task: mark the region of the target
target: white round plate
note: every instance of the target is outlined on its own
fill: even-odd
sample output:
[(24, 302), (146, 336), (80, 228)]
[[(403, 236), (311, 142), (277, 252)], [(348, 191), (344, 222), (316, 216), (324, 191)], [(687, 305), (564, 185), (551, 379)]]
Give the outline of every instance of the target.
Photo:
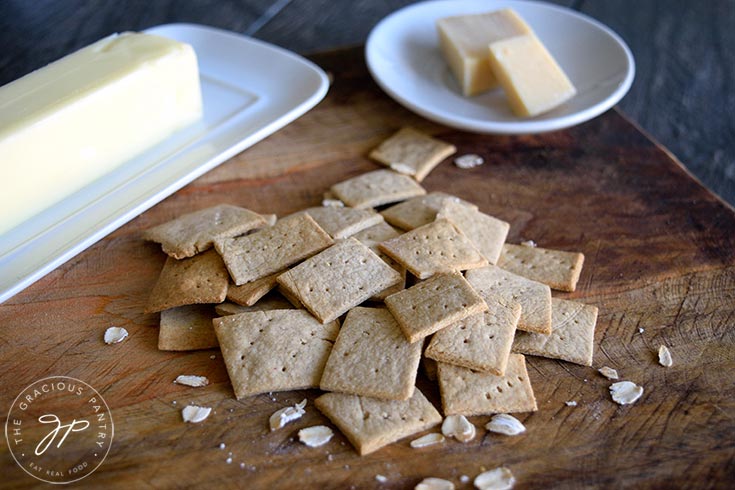
[[(431, 120), (453, 127), (474, 132), (501, 134), (530, 134), (566, 128), (586, 121), (604, 112), (620, 100), (631, 86), (635, 72), (633, 56), (624, 41), (610, 29), (591, 18), (566, 8), (540, 2), (516, 0), (439, 0), (419, 3), (401, 9), (384, 18), (370, 33), (366, 46), (366, 61), (372, 76), (385, 92), (407, 108)], [(528, 23), (560, 65), (577, 89), (578, 94), (560, 107), (533, 118), (519, 118), (513, 114), (500, 88), (474, 97), (463, 96), (439, 49), (435, 23), (441, 17), (486, 12), (511, 7)]]

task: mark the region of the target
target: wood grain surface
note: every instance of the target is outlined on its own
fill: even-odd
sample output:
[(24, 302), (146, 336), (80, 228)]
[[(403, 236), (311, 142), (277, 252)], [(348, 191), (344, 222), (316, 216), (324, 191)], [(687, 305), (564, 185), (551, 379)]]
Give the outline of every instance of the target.
[[(4, 414), (23, 387), (45, 376), (64, 375), (81, 379), (97, 389), (108, 402), (115, 425), (115, 438), (105, 463), (74, 487), (137, 488), (412, 488), (425, 476), (451, 479), (461, 489), (460, 477), (505, 464), (515, 473), (518, 488), (729, 488), (735, 474), (735, 328), (735, 212), (692, 179), (680, 164), (615, 110), (573, 129), (535, 136), (480, 136), (438, 126), (408, 112), (381, 93), (368, 76), (358, 50), (319, 55), (314, 60), (333, 74), (334, 82), (326, 99), (308, 114), (200, 178), (0, 306), (0, 412)], [(450, 192), (511, 223), (510, 242), (532, 239), (542, 246), (583, 252), (586, 258), (577, 292), (557, 295), (599, 306), (593, 368), (529, 357), (529, 372), (540, 410), (519, 416), (528, 429), (524, 435), (509, 438), (481, 430), (475, 441), (414, 450), (406, 439), (361, 458), (340, 433), (321, 448), (307, 448), (294, 439), (299, 428), (329, 422), (312, 406), (318, 390), (263, 395), (236, 401), (218, 350), (174, 354), (156, 350), (158, 316), (142, 311), (165, 258), (158, 246), (140, 240), (141, 230), (193, 210), (227, 201), (280, 216), (319, 203), (324, 190), (338, 181), (378, 167), (365, 156), (376, 144), (403, 125), (414, 125), (458, 146), (458, 153), (479, 153), (488, 163), (468, 171), (443, 162), (424, 182), (426, 189)], [(636, 404), (622, 407), (610, 401), (609, 382), (595, 371), (604, 364), (618, 369), (622, 378), (641, 384), (646, 392)], [(5, 444), (0, 444), (0, 470), (3, 488), (27, 488), (40, 484), (16, 466)], [(308, 398), (306, 416), (281, 430), (270, 433), (267, 419), (274, 410)], [(184, 424), (179, 410), (189, 402), (214, 407), (214, 413), (202, 424)], [(178, 374), (206, 374), (212, 384), (198, 390), (171, 383)], [(125, 326), (131, 336), (121, 344), (106, 346), (101, 337), (109, 325)], [(663, 343), (670, 348), (675, 363), (670, 369), (658, 366), (656, 352)], [(421, 375), (418, 385), (438, 407), (438, 389)], [(480, 428), (490, 417), (473, 417)], [(374, 480), (378, 474), (388, 477), (383, 485)]]

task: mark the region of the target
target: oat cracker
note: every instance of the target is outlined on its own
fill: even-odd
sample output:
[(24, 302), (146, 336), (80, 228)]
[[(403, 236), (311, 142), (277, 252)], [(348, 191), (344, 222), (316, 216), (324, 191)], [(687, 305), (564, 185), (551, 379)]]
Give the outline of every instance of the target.
[(407, 341), (395, 320), (388, 310), (381, 308), (356, 307), (349, 311), (345, 319), (325, 367), (320, 384), (322, 390), (339, 392), (384, 399), (405, 400), (413, 396), (422, 347), (421, 343), (412, 344)]
[(461, 232), (450, 222), (444, 219), (438, 219), (432, 223), (412, 230), (396, 238), (384, 242), (379, 245), (380, 249), (420, 279), (426, 279), (437, 273), (449, 273), (486, 266), (487, 261)]
[(420, 182), (443, 160), (456, 152), (456, 148), (452, 145), (431, 137), (410, 127), (406, 127), (401, 129), (382, 143), (369, 154), (371, 158), (392, 168), (397, 171), (410, 175)]
[(425, 190), (411, 177), (389, 170), (378, 170), (362, 174), (332, 186), (331, 191), (348, 206), (356, 208), (370, 208), (401, 201), (417, 196), (426, 194)]
[(389, 296), (385, 300), (386, 305), (395, 318), (403, 333), (410, 342), (416, 342), (442, 329), (473, 315), (485, 311), (488, 307), (484, 300), (474, 290), (460, 273), (438, 274), (409, 288)]
[(278, 282), (284, 291), (298, 299), (304, 306), (322, 322), (332, 321), (377, 293), (402, 281), (401, 274), (387, 264), (366, 246), (353, 238), (348, 238), (337, 243), (286, 272), (278, 277)]
[(580, 253), (547, 249), (539, 247), (532, 247), (505, 243), (497, 265), (516, 274), (546, 284), (556, 290), (571, 292), (575, 290), (582, 268), (584, 260), (584, 255)]
[(215, 331), (237, 400), (258, 393), (317, 388), (326, 362), (339, 329), (337, 322), (321, 323), (304, 310), (271, 310), (246, 313), (218, 318), (213, 321)]
[(429, 429), (441, 423), (442, 417), (417, 388), (410, 399), (402, 401), (386, 400), (336, 393), (327, 393), (316, 399), (315, 406), (335, 424), (357, 450), (360, 455), (371, 453), (393, 442)]
[(592, 366), (594, 343), (594, 331), (598, 314), (598, 307), (558, 298), (552, 298), (552, 331), (550, 335), (526, 332), (517, 332), (512, 348), (514, 352), (563, 360), (574, 363), (588, 366)]

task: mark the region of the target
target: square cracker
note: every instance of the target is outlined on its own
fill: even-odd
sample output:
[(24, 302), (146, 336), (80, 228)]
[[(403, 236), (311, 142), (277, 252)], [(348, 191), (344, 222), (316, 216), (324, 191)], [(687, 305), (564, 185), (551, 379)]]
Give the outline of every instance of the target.
[(419, 183), (443, 160), (456, 152), (456, 146), (431, 137), (410, 127), (404, 127), (383, 142), (369, 154), (370, 158), (382, 163), (398, 172), (413, 176)]
[(401, 281), (401, 275), (363, 244), (352, 237), (339, 242), (279, 276), (278, 283), (286, 292), (297, 299), (323, 323), (334, 320), (351, 308), (358, 305), (377, 293)]
[(324, 249), (333, 243), (332, 239), (308, 214), (298, 213), (281, 219), (273, 226), (242, 237), (230, 238), (215, 242), (215, 247), (222, 256), (232, 278), (238, 286), (280, 271)]
[(178, 260), (168, 257), (153, 289), (145, 310), (148, 313), (156, 312), (178, 306), (194, 304), (215, 303), (220, 303), (224, 301), (226, 296), (229, 282), (229, 276), (220, 256), (213, 249), (189, 258)]
[(315, 400), (315, 406), (335, 424), (357, 450), (360, 455), (366, 455), (398, 440), (426, 430), (441, 423), (442, 419), (440, 414), (417, 388), (410, 399), (402, 401), (378, 399), (338, 393), (326, 393)]
[(399, 272), (403, 279), (398, 283), (374, 295), (370, 300), (375, 301), (382, 301), (388, 296), (405, 288), (406, 270), (386, 254), (379, 250), (378, 245), (381, 242), (398, 236), (402, 233), (384, 221), (380, 222), (353, 235), (353, 237), (368, 247), (389, 265)]
[(505, 244), (497, 264), (498, 266), (515, 274), (546, 284), (552, 288), (558, 290), (570, 292), (574, 291), (580, 275), (584, 260), (584, 255), (580, 253), (561, 251), (521, 245)]
[(488, 307), (483, 299), (471, 286), (459, 272), (452, 274), (438, 274), (409, 288), (387, 297), (385, 303), (397, 322), (406, 339), (410, 342), (414, 343), (448, 326), (472, 315), (485, 311)]
[(421, 342), (412, 344), (407, 341), (390, 312), (383, 308), (355, 307), (347, 314), (324, 370), (320, 384), (321, 390), (338, 392), (384, 399), (405, 400), (413, 396), (422, 348)]
[(161, 244), (164, 252), (173, 258), (180, 259), (192, 256), (211, 248), (215, 240), (241, 235), (251, 230), (263, 227), (268, 225), (268, 218), (247, 209), (227, 204), (223, 204), (183, 215), (173, 220), (151, 228), (143, 232), (143, 239)]
[(230, 283), (227, 293), (226, 299), (239, 305), (246, 306), (252, 306), (261, 298), (273, 289), (277, 285), (276, 279), (281, 272), (278, 272), (247, 283), (239, 286)]
[(322, 324), (304, 310), (290, 309), (248, 312), (214, 319), (213, 324), (232, 385), (237, 399), (260, 393), (313, 388), (318, 388), (324, 367), (339, 329), (337, 321)]
[(444, 219), (438, 219), (432, 223), (412, 230), (396, 238), (384, 242), (379, 245), (380, 249), (420, 279), (426, 279), (436, 273), (448, 273), (481, 267), (487, 265), (487, 261), (464, 235), (450, 222)]
[(438, 362), (438, 378), (444, 415), (460, 414), (465, 416), (501, 413), (528, 412), (537, 410), (537, 405), (529, 379), (526, 367), (525, 357), (519, 354), (510, 354), (504, 377)]
[(445, 218), (452, 222), (473, 244), (482, 255), (487, 259), (490, 264), (495, 264), (499, 257), (510, 227), (508, 223), (452, 200), (446, 200), (437, 214), (438, 219)]
[(513, 274), (496, 266), (489, 266), (467, 272), (466, 277), (468, 281), (482, 297), (492, 294), (498, 295), (508, 300), (518, 302), (521, 306), (521, 313), (517, 328), (521, 330), (547, 334), (551, 332), (551, 291), (547, 285)]
[(308, 213), (332, 238), (337, 239), (346, 238), (353, 235), (358, 232), (384, 221), (383, 216), (372, 209), (359, 209), (348, 207), (330, 207), (315, 207), (306, 209), (304, 212)]
[(378, 170), (362, 174), (332, 186), (331, 191), (347, 205), (356, 208), (370, 208), (405, 200), (420, 195), (427, 193), (416, 181), (409, 177), (390, 170)]
[(386, 221), (392, 225), (404, 230), (411, 230), (430, 223), (435, 220), (438, 212), (446, 200), (451, 200), (462, 204), (476, 210), (477, 208), (475, 205), (451, 195), (441, 192), (433, 192), (426, 195), (413, 198), (385, 209), (381, 213)]
[(425, 352), (425, 356), (438, 361), (500, 376), (504, 375), (521, 311), (521, 305), (498, 296), (489, 296), (485, 298), (488, 307), (488, 311), (471, 316), (436, 333)]
[(211, 305), (190, 305), (169, 309), (161, 312), (158, 345), (158, 350), (169, 351), (186, 351), (215, 348), (219, 346), (212, 324), (213, 314)]
[(517, 334), (512, 348), (514, 352), (563, 360), (587, 366), (592, 366), (594, 342), (594, 333), (598, 312), (598, 307), (567, 300), (552, 298), (552, 332), (548, 335), (533, 333), (521, 332)]

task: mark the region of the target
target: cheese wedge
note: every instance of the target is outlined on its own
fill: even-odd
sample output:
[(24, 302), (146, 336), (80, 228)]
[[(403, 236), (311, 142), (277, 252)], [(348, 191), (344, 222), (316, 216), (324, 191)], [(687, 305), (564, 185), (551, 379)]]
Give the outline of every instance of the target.
[(191, 46), (158, 36), (135, 33), (124, 33), (105, 38), (0, 88), (0, 231), (1, 235), (158, 143), (179, 129), (201, 118), (202, 104), (196, 56)]
[(491, 69), (488, 59), (488, 47), (491, 43), (514, 36), (532, 33), (530, 28), (511, 8), (492, 12), (479, 14), (449, 17), (439, 19), (436, 24), (439, 36), (441, 50), (445, 59), (459, 84), (463, 94), (467, 96), (475, 95), (497, 86), (498, 82)]
[(531, 117), (548, 111), (562, 104), (576, 94), (576, 89), (548, 51), (535, 35), (529, 34), (499, 41), (489, 45), (490, 63), (504, 90), (512, 109), (516, 115), (523, 117)]

